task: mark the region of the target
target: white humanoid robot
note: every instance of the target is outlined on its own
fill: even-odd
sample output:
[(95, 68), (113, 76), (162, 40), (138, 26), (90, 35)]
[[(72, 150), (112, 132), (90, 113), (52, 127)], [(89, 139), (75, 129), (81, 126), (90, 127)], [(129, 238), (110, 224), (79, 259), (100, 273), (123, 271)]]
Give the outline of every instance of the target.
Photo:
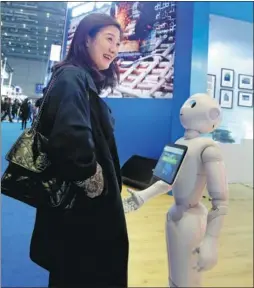
[[(201, 134), (212, 132), (221, 123), (221, 110), (216, 100), (205, 94), (195, 94), (185, 102), (180, 111), (180, 119), (181, 123), (185, 129), (185, 133), (183, 137), (176, 141), (176, 144), (181, 144), (188, 147), (187, 154), (175, 182), (172, 187), (173, 196), (175, 204), (169, 209), (166, 219), (166, 237), (169, 267), (169, 287), (201, 287), (201, 281), (202, 271), (210, 270), (216, 265), (218, 257), (218, 242), (221, 229), (223, 225), (223, 221), (228, 209), (228, 188), (224, 163), (221, 151), (218, 146), (212, 139), (201, 137)], [(139, 209), (148, 200), (158, 195), (164, 194), (171, 190), (171, 186), (160, 180), (146, 189), (141, 191), (135, 192), (129, 189), (131, 197), (123, 200), (126, 213)], [(208, 212), (207, 208), (201, 203), (203, 192), (206, 187), (212, 202), (212, 209)]]

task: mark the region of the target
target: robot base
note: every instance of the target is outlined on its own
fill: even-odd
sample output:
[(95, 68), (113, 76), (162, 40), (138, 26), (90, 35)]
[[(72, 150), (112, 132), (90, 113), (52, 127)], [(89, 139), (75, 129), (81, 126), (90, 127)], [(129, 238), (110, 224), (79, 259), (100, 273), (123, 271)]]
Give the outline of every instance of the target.
[(170, 208), (167, 214), (166, 229), (166, 236), (168, 256), (169, 270), (169, 283), (170, 287), (201, 287), (201, 279), (202, 273), (198, 271), (198, 253), (196, 252), (205, 236), (208, 211), (206, 207), (200, 203), (193, 207), (184, 209), (182, 206), (174, 205)]

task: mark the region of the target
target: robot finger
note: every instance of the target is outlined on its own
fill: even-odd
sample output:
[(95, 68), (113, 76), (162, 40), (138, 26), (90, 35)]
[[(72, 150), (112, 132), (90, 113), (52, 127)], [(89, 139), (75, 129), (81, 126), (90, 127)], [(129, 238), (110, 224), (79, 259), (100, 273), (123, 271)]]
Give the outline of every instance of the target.
[(136, 191), (130, 188), (127, 188), (127, 192), (131, 194), (132, 195), (133, 195), (137, 192)]
[(199, 254), (200, 252), (200, 248), (199, 247), (195, 248), (192, 252), (194, 254)]

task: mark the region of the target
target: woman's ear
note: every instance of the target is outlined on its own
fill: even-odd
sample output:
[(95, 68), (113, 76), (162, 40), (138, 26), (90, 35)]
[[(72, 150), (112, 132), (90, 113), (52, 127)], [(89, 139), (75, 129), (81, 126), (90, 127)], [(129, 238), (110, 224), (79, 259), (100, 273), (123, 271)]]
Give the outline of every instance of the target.
[(86, 43), (86, 47), (89, 48), (91, 44), (92, 40), (90, 36), (87, 36)]

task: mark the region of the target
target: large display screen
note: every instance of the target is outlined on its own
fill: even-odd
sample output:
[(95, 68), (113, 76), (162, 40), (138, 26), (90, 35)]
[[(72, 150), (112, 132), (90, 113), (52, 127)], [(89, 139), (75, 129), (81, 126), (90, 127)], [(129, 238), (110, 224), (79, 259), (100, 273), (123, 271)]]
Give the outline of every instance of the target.
[[(114, 2), (87, 2), (83, 8), (75, 7), (74, 16), (78, 15), (78, 10), (84, 13), (70, 20), (68, 31), (67, 52), (78, 24), (85, 14), (94, 12), (100, 10), (99, 12), (108, 13), (118, 21), (122, 27), (124, 38), (121, 44), (117, 61), (120, 72), (120, 83), (112, 93), (111, 89), (102, 91), (100, 97), (129, 98), (155, 98), (168, 99), (173, 97), (174, 79), (175, 38), (176, 26), (176, 2)], [(99, 7), (97, 3), (101, 3)]]

